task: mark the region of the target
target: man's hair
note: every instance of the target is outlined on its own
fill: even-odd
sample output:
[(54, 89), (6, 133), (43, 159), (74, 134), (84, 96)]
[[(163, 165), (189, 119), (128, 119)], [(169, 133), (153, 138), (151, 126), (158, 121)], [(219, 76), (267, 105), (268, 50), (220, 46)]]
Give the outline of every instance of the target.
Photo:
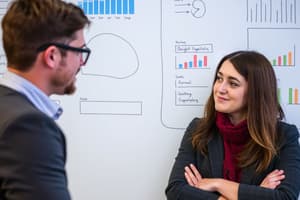
[[(279, 103), (277, 91), (277, 82), (274, 70), (271, 64), (265, 56), (255, 51), (238, 51), (227, 55), (221, 59), (217, 67), (213, 83), (217, 82), (217, 74), (222, 65), (225, 61), (229, 61), (239, 73), (245, 78), (248, 84), (246, 117), (249, 133), (251, 138), (243, 150), (238, 157), (238, 163), (240, 167), (244, 168), (254, 164), (256, 165), (256, 171), (261, 171), (267, 168), (274, 157), (277, 153), (279, 143), (279, 134), (277, 124), (278, 121), (284, 118), (284, 113)], [(215, 123), (216, 119), (216, 113), (215, 104), (212, 91), (205, 107), (204, 112), (204, 116), (193, 135), (192, 142), (195, 147), (200, 150), (203, 154), (207, 154), (207, 145), (215, 132), (217, 131)]]
[(8, 66), (24, 72), (29, 69), (35, 61), (38, 53), (37, 48), (46, 43), (58, 41), (63, 42), (74, 40), (74, 36), (75, 32), (90, 24), (89, 20), (81, 9), (73, 4), (64, 2), (61, 0), (14, 0), (10, 6), (2, 21), (3, 38), (3, 46), (6, 54)]

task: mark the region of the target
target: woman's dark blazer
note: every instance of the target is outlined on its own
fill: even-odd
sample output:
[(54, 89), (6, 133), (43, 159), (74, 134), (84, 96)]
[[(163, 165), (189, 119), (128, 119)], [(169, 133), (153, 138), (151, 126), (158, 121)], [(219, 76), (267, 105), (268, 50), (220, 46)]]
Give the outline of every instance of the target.
[[(253, 166), (242, 170), (241, 180), (238, 191), (238, 200), (269, 200), (273, 199), (280, 200), (290, 199), (297, 200), (300, 189), (300, 148), (298, 140), (299, 134), (297, 127), (280, 121), (278, 126), (282, 134), (282, 144), (278, 154), (272, 161), (269, 167), (264, 171), (262, 173), (256, 174)], [(208, 145), (208, 156), (204, 156), (193, 148), (191, 142), (191, 136), (197, 125), (201, 119), (195, 118), (187, 128), (182, 140), (169, 180), (168, 185), (165, 192), (168, 200), (199, 200), (218, 199), (219, 195), (217, 192), (209, 192), (189, 186), (184, 177), (184, 167), (191, 163), (195, 165), (204, 178), (223, 178), (222, 169), (224, 156), (223, 143), (222, 139), (217, 131), (214, 134), (214, 136)], [(285, 178), (276, 189), (268, 189), (259, 186), (263, 179), (271, 172), (276, 169), (284, 170)]]
[(57, 125), (55, 121), (40, 111), (23, 95), (13, 90), (0, 85), (0, 178), (0, 200), (69, 200), (70, 196), (67, 186), (67, 179), (65, 169), (66, 154), (65, 147), (65, 138), (62, 131)]

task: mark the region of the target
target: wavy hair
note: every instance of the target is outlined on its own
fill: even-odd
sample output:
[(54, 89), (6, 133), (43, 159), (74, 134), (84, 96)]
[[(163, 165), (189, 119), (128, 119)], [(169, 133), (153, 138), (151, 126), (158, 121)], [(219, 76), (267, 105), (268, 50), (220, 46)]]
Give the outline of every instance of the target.
[[(278, 141), (278, 137), (277, 121), (284, 119), (284, 113), (280, 105), (277, 94), (277, 82), (274, 70), (271, 64), (265, 56), (260, 53), (253, 51), (237, 51), (232, 53), (231, 53), (222, 58), (217, 67), (213, 83), (216, 83), (217, 73), (224, 62), (228, 60), (241, 75), (245, 78), (248, 83), (247, 106), (247, 111), (246, 115), (248, 128), (250, 136), (250, 140), (245, 146), (244, 150), (238, 155), (238, 165), (242, 168), (247, 167), (251, 165), (255, 165), (257, 173), (267, 168), (271, 161), (277, 153), (279, 145)], [(212, 137), (214, 132), (217, 131), (216, 124), (216, 115), (215, 104), (212, 91), (208, 99), (204, 109), (204, 114), (202, 119), (192, 137), (192, 145), (205, 155), (207, 155), (207, 145)]]

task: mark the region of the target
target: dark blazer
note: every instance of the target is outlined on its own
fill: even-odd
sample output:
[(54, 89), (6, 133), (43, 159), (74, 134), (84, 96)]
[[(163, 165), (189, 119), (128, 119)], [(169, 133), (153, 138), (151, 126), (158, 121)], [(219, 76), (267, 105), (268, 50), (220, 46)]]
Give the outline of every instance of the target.
[[(268, 169), (262, 173), (256, 174), (253, 166), (242, 170), (241, 180), (238, 191), (238, 200), (265, 200), (276, 199), (280, 200), (287, 199), (291, 200), (292, 199), (297, 200), (300, 189), (300, 148), (298, 140), (299, 134), (296, 126), (280, 122), (279, 127), (282, 133), (282, 144), (279, 153), (272, 161)], [(213, 138), (208, 145), (208, 156), (204, 156), (193, 148), (191, 142), (191, 135), (199, 121), (197, 117), (189, 125), (184, 135), (171, 173), (166, 191), (167, 199), (170, 200), (197, 200), (218, 199), (219, 195), (218, 193), (209, 192), (189, 186), (184, 177), (184, 167), (191, 163), (195, 165), (204, 178), (223, 178), (222, 172), (224, 155), (223, 142), (220, 134), (216, 131)], [(264, 188), (259, 186), (265, 176), (275, 169), (280, 169), (284, 170), (285, 178), (275, 190)]]
[(65, 139), (62, 132), (53, 119), (52, 119), (40, 111), (23, 95), (11, 89), (0, 86), (0, 174), (0, 200), (69, 200), (70, 196), (67, 187), (67, 181), (65, 169), (66, 154), (65, 145)]

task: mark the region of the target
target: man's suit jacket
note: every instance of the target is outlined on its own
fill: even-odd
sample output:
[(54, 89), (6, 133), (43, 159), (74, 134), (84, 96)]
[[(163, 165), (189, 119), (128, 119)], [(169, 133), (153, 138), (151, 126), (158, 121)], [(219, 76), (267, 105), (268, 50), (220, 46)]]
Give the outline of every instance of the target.
[(62, 132), (53, 119), (52, 119), (39, 110), (23, 95), (13, 90), (0, 85), (0, 199), (15, 200), (69, 200), (70, 196), (67, 187), (67, 181), (65, 169), (66, 154), (65, 145), (65, 139)]
[[(252, 166), (242, 170), (241, 181), (238, 191), (238, 200), (265, 200), (276, 199), (280, 200), (285, 199), (293, 199), (297, 200), (300, 189), (300, 147), (298, 141), (299, 134), (297, 129), (295, 126), (280, 122), (278, 127), (283, 132), (281, 146), (279, 153), (272, 161), (268, 168), (264, 172), (257, 174), (253, 165)], [(223, 165), (224, 155), (223, 142), (220, 134), (216, 131), (213, 138), (208, 145), (208, 156), (204, 156), (193, 148), (191, 142), (191, 136), (199, 122), (199, 118), (195, 118), (190, 124), (187, 129), (183, 138), (170, 176), (168, 185), (166, 189), (167, 200), (199, 200), (218, 199), (219, 194), (202, 190), (189, 186), (184, 177), (184, 167), (192, 163), (196, 166), (203, 178), (223, 178)], [(276, 169), (280, 169), (284, 170), (285, 178), (275, 190), (264, 188), (259, 186), (263, 179), (271, 172)]]

